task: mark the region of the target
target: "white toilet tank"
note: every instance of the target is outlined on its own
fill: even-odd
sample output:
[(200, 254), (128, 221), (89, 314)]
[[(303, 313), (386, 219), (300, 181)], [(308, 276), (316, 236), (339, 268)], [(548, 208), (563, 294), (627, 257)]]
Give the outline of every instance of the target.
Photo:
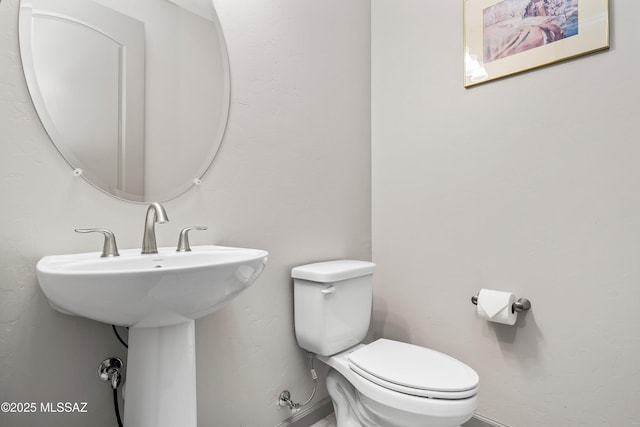
[(374, 263), (364, 261), (338, 260), (305, 265), (293, 268), (291, 273), (294, 280), (294, 319), (296, 336), (299, 346), (313, 353), (326, 356), (333, 355), (357, 344), (363, 340), (368, 330), (371, 317)]

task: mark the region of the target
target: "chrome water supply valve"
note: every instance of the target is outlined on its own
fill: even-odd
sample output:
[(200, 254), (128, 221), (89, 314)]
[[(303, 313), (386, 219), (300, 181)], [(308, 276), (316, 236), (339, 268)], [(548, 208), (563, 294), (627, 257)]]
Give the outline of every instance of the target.
[(112, 389), (116, 390), (120, 385), (122, 377), (120, 371), (123, 366), (122, 360), (116, 357), (111, 358), (107, 358), (101, 362), (98, 368), (98, 376), (100, 380), (105, 381), (109, 381)]
[(278, 405), (282, 407), (288, 407), (292, 413), (297, 413), (300, 409), (300, 404), (292, 401), (290, 392), (286, 390), (285, 390), (283, 391), (282, 391), (279, 397)]

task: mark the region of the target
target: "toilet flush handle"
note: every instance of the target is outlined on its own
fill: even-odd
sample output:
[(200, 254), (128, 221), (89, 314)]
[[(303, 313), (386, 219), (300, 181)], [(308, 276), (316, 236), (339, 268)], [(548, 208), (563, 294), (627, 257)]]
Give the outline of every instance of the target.
[(334, 293), (336, 290), (337, 289), (333, 286), (330, 286), (321, 290), (319, 291), (323, 294), (326, 295)]

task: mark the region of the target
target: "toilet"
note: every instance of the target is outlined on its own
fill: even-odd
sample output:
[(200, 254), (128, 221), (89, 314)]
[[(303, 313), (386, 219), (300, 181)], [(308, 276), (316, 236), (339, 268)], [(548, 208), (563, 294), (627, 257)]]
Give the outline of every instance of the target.
[(361, 344), (369, 329), (372, 305), (374, 263), (362, 261), (338, 260), (304, 265), (292, 269), (294, 284), (294, 318), (296, 338), (299, 346), (315, 354), (318, 359), (331, 367), (326, 382), (333, 403), (338, 427), (456, 427), (470, 419), (478, 405), (477, 396), (479, 377), (475, 371), (463, 363), (447, 355), (427, 348), (388, 339), (380, 339), (369, 344)]

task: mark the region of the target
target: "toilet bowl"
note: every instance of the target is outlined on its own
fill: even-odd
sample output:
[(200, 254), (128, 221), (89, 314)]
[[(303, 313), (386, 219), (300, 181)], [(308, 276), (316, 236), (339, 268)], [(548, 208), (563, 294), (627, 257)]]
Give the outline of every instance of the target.
[(327, 378), (327, 388), (332, 399), (338, 427), (455, 427), (469, 420), (477, 407), (478, 375), (467, 365), (445, 354), (427, 348), (382, 338), (369, 344), (361, 343), (369, 327), (371, 310), (373, 263), (343, 260), (317, 263), (294, 268), (291, 273), (294, 280), (294, 321), (299, 345), (312, 353), (331, 368)]
[[(317, 358), (332, 368), (327, 381), (327, 387), (333, 401), (339, 427), (350, 426), (348, 419), (355, 418), (360, 423), (353, 426), (380, 427), (446, 427), (459, 426), (470, 418), (477, 407), (478, 376), (470, 367), (446, 355), (424, 348), (396, 341), (381, 339), (367, 345), (358, 345), (334, 356), (317, 356)], [(350, 408), (354, 406), (359, 409), (353, 413)]]

